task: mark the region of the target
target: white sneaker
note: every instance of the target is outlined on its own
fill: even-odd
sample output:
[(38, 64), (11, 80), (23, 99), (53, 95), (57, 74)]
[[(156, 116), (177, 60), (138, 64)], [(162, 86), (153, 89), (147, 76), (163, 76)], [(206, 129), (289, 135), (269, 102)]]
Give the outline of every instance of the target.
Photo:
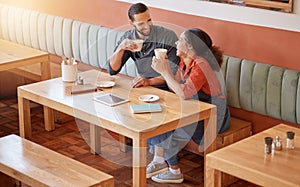
[(147, 165), (146, 170), (146, 178), (151, 178), (151, 177), (160, 173), (168, 170), (168, 166), (166, 162), (160, 163), (158, 163), (153, 161)]
[(156, 182), (161, 183), (182, 183), (184, 179), (182, 173), (178, 174), (174, 174), (170, 171), (168, 171), (170, 170), (166, 171), (157, 175), (153, 176), (151, 179)]

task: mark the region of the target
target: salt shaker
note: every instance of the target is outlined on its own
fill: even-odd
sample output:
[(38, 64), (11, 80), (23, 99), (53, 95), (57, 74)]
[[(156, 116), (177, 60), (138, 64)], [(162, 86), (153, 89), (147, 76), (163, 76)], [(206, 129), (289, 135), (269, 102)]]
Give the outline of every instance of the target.
[(272, 146), (273, 138), (271, 137), (265, 137), (265, 154), (271, 154), (272, 150)]
[(286, 148), (289, 149), (294, 149), (294, 137), (295, 133), (291, 131), (289, 131), (285, 134), (287, 135), (286, 142)]
[(275, 137), (274, 146), (275, 150), (282, 150), (282, 140), (280, 140), (279, 136), (277, 136)]

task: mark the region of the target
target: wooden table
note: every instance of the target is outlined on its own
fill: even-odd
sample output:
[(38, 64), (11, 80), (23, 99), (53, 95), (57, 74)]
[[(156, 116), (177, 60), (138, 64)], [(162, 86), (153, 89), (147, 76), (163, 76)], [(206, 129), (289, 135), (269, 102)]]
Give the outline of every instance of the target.
[[(30, 113), (29, 102), (33, 101), (44, 105), (45, 122), (49, 128), (54, 129), (53, 114), (53, 109), (60, 111), (90, 123), (90, 129), (91, 133), (90, 142), (92, 150), (100, 151), (99, 127), (104, 128), (130, 138), (133, 140), (133, 186), (146, 186), (146, 156), (147, 150), (146, 139), (186, 125), (190, 124), (199, 120), (205, 120), (206, 135), (205, 143), (206, 153), (216, 149), (215, 136), (216, 138), (216, 106), (194, 100), (180, 100), (178, 96), (172, 93), (151, 87), (131, 88), (131, 79), (127, 77), (121, 77), (116, 79), (116, 87), (104, 89), (105, 93), (111, 93), (130, 100), (127, 103), (112, 107), (104, 105), (93, 100), (95, 94), (104, 94), (100, 92), (72, 95), (65, 95), (65, 86), (70, 85), (62, 82), (61, 78), (52, 79), (28, 85), (18, 87), (18, 97), (20, 128), (20, 136), (31, 139), (31, 132)], [(144, 94), (154, 94), (160, 97), (159, 102), (163, 108), (163, 112), (143, 114), (132, 114), (130, 111), (130, 105), (144, 103), (137, 98)], [(110, 79), (108, 75), (99, 71), (93, 70), (80, 73), (86, 83), (96, 84), (98, 80)]]
[(49, 57), (49, 53), (45, 52), (32, 48), (19, 44), (12, 42), (6, 40), (0, 39), (0, 71), (4, 71), (9, 70), (15, 73), (21, 74), (21, 71), (23, 75), (27, 77), (31, 78), (36, 81), (36, 75), (34, 75), (30, 72), (25, 70), (26, 71), (20, 69), (25, 67), (34, 64), (40, 63), (41, 67), (41, 73), (40, 78), (41, 80), (45, 80), (51, 78), (50, 65)]
[[(299, 176), (300, 170), (300, 129), (282, 124), (280, 124), (250, 137), (206, 155), (206, 187), (220, 186), (220, 176), (222, 172), (232, 175), (245, 180), (261, 186), (283, 187), (293, 187), (300, 186), (300, 180)], [(274, 138), (278, 135), (283, 141), (283, 148), (281, 152), (276, 150), (271, 154), (264, 154), (264, 137), (270, 136)], [(286, 131), (295, 131), (295, 149), (291, 150), (287, 150), (285, 147), (286, 139)]]
[[(11, 177), (31, 186), (51, 186), (55, 187), (78, 186), (94, 186), (92, 187), (101, 186), (114, 186), (114, 181), (113, 177), (96, 169), (70, 158), (44, 147), (15, 135), (10, 135), (0, 138), (0, 171)], [(4, 185), (1, 180), (1, 186)]]

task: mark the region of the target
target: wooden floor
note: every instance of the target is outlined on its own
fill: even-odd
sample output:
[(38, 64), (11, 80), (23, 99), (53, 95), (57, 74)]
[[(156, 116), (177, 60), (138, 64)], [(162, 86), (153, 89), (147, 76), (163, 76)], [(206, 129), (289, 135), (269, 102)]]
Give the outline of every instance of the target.
[[(89, 126), (85, 123), (79, 120), (72, 119), (62, 124), (56, 124), (56, 130), (49, 132), (44, 130), (43, 122), (42, 107), (32, 103), (32, 115), (33, 137), (32, 141), (56, 151), (93, 167), (114, 176), (115, 182), (115, 186), (120, 187), (127, 187), (132, 186), (131, 153), (130, 148), (127, 153), (120, 152), (116, 135), (103, 131), (101, 140), (102, 146), (101, 155), (92, 155), (89, 150), (88, 139)], [(203, 186), (203, 157), (191, 153), (186, 151), (181, 151), (179, 155), (181, 169), (184, 174), (184, 183), (180, 184), (160, 184), (153, 182), (150, 178), (147, 182), (147, 186), (156, 186), (173, 187), (177, 186), (194, 187), (199, 187)], [(10, 99), (0, 99), (0, 138), (9, 134), (15, 134), (19, 135), (18, 119), (17, 102), (15, 98)], [(229, 187), (254, 187), (257, 186), (244, 181), (238, 181)], [(151, 159), (151, 155), (149, 155), (149, 160)]]

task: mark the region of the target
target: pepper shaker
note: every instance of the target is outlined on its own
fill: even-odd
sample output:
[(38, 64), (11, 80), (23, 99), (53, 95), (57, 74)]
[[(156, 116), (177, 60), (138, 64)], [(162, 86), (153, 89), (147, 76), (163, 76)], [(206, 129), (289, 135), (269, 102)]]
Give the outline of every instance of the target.
[(289, 131), (285, 134), (287, 135), (286, 144), (286, 148), (289, 149), (294, 149), (294, 137), (295, 133), (291, 131)]
[(273, 138), (271, 137), (265, 137), (265, 154), (271, 154), (272, 150), (272, 148)]

